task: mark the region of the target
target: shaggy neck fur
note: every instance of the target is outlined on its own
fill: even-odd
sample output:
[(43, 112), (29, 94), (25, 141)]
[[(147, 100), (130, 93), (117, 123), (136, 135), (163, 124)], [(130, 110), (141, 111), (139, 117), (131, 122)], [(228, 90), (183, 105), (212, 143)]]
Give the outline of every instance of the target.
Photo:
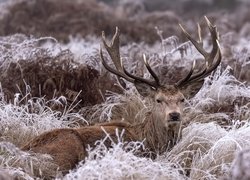
[(155, 111), (152, 111), (147, 113), (146, 117), (143, 123), (136, 125), (135, 129), (137, 134), (141, 140), (145, 140), (145, 146), (151, 151), (157, 154), (161, 154), (165, 152), (166, 150), (171, 149), (176, 142), (176, 137), (178, 133), (178, 128), (169, 126), (167, 128), (162, 122), (159, 116), (155, 113), (152, 113)]

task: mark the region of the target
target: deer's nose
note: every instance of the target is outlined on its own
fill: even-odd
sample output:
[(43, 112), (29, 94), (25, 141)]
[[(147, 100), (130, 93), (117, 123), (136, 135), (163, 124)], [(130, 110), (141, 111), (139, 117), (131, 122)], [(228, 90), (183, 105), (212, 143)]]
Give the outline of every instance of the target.
[(179, 121), (180, 119), (180, 113), (176, 112), (173, 112), (169, 114), (170, 120), (173, 121)]

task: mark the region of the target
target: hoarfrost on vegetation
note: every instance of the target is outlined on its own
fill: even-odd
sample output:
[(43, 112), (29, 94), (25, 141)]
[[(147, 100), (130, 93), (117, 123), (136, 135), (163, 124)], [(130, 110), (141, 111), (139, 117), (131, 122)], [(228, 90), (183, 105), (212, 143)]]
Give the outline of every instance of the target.
[(243, 83), (239, 81), (233, 76), (230, 74), (231, 68), (232, 67), (227, 67), (221, 74), (221, 68), (218, 68), (216, 72), (215, 71), (214, 76), (207, 78), (202, 89), (197, 94), (194, 99), (192, 99), (193, 103), (197, 105), (195, 106), (198, 107), (200, 102), (201, 104), (204, 99), (206, 102), (206, 98), (210, 98), (219, 103), (223, 103), (229, 101), (232, 103), (239, 97), (250, 98), (250, 90), (248, 86), (247, 86)]
[[(228, 179), (237, 180), (237, 179), (246, 180), (250, 178), (249, 170), (250, 166), (250, 159), (249, 148), (246, 149), (241, 151), (242, 152), (237, 153), (236, 157), (233, 162), (232, 164), (232, 168), (231, 173), (228, 177)], [(231, 179), (230, 177), (231, 175)]]
[[(89, 149), (89, 157), (63, 178), (68, 179), (162, 179), (218, 179), (231, 173), (233, 177), (238, 178), (245, 169), (249, 169), (249, 165), (242, 157), (249, 159), (246, 149), (250, 148), (249, 126), (250, 114), (250, 97), (249, 76), (244, 80), (247, 82), (242, 82), (238, 79), (249, 72), (249, 40), (240, 38), (235, 42), (229, 41), (231, 55), (227, 58), (226, 49), (227, 43), (222, 41), (221, 45), (225, 57), (220, 68), (211, 76), (205, 79), (203, 87), (197, 95), (188, 101), (185, 111), (185, 121), (183, 125), (182, 138), (174, 148), (155, 160), (135, 156), (132, 151), (142, 147), (141, 143), (135, 142), (132, 149), (130, 144), (124, 144), (120, 142), (110, 149), (103, 146), (103, 141), (99, 141), (96, 149)], [(143, 121), (144, 112), (148, 105), (138, 94), (131, 84), (127, 84), (127, 89), (123, 89), (124, 94), (112, 93), (107, 95), (105, 102), (99, 105), (83, 108), (80, 114), (65, 110), (62, 114), (49, 108), (48, 103), (55, 102), (60, 103), (60, 99), (53, 99), (48, 102), (42, 98), (34, 99), (28, 99), (26, 104), (21, 104), (17, 94), (14, 104), (5, 102), (2, 96), (0, 103), (0, 153), (0, 165), (8, 170), (10, 174), (16, 173), (27, 179), (34, 179), (33, 170), (45, 172), (49, 166), (49, 157), (42, 158), (37, 155), (28, 155), (16, 148), (36, 135), (46, 131), (58, 128), (72, 127), (73, 122), (66, 121), (71, 117), (75, 117), (83, 119), (82, 114), (92, 112), (88, 121), (101, 122), (114, 118), (137, 122)], [(20, 59), (29, 60), (51, 56), (55, 56), (60, 52), (67, 49), (74, 53), (74, 58), (81, 63), (90, 65), (99, 71), (103, 71), (99, 61), (99, 44), (100, 40), (95, 37), (86, 39), (76, 38), (71, 38), (69, 44), (61, 45), (52, 38), (28, 38), (20, 35), (1, 38), (0, 44), (1, 52), (0, 61), (1, 67), (7, 68), (11, 63)], [(158, 34), (161, 38), (161, 42), (150, 46), (143, 43), (126, 45), (121, 47), (121, 52), (126, 68), (134, 73), (143, 74), (146, 78), (151, 77), (143, 65), (142, 54), (146, 53), (150, 63), (157, 72), (165, 72), (165, 67), (171, 67), (175, 72), (166, 82), (178, 80), (179, 70), (188, 70), (193, 60), (201, 57), (191, 46), (189, 42), (179, 43), (175, 36), (164, 38), (158, 28)], [(236, 76), (235, 72), (237, 63), (240, 67), (240, 75)], [(204, 44), (206, 49), (211, 48), (206, 38)], [(43, 160), (44, 168), (39, 170), (40, 160)], [(239, 154), (238, 158), (234, 160), (235, 154)], [(228, 63), (231, 67), (225, 67)], [(33, 161), (37, 164), (33, 167)], [(198, 62), (204, 63), (203, 59)], [(18, 165), (16, 159), (20, 160)], [(56, 174), (56, 170), (52, 173)]]
[[(0, 159), (0, 163), (1, 169), (8, 170), (8, 175), (9, 175), (14, 178), (23, 178), (29, 180), (33, 180), (38, 173), (41, 177), (52, 172), (56, 170), (57, 166), (54, 165), (50, 156), (41, 154), (32, 154), (25, 152), (22, 151), (12, 143), (8, 142), (1, 141), (0, 144), (0, 153), (1, 151)], [(39, 172), (34, 172), (37, 171)]]
[(70, 36), (69, 41), (67, 44), (62, 44), (62, 49), (69, 49), (74, 55), (75, 60), (83, 64), (87, 64), (91, 66), (97, 68), (95, 69), (99, 70), (101, 69), (99, 61), (98, 56), (97, 57), (99, 51), (100, 45), (100, 39), (99, 39), (95, 37), (89, 37), (82, 39), (84, 38), (78, 37), (74, 37)]
[(28, 61), (36, 59), (44, 58), (58, 55), (58, 54), (61, 50), (59, 44), (58, 46), (57, 40), (51, 37), (45, 37), (36, 39), (31, 37), (29, 38), (24, 35), (21, 34), (17, 34), (12, 36), (2, 37), (0, 39), (0, 67), (7, 70), (11, 63), (16, 63), (21, 60), (24, 60)]
[(182, 165), (190, 174), (190, 179), (217, 179), (229, 173), (231, 164), (233, 160), (236, 153), (250, 146), (249, 135), (248, 130), (249, 132), (250, 127), (249, 123), (239, 128), (234, 128), (231, 130), (227, 131), (218, 125), (213, 122), (209, 123), (205, 123), (201, 124), (195, 123), (190, 125), (183, 130), (183, 138), (170, 152), (165, 154), (168, 160)]
[[(112, 139), (110, 140), (113, 141), (113, 148), (108, 149), (104, 144), (105, 139), (106, 140), (111, 138), (107, 135), (103, 140), (96, 142), (97, 146), (93, 149), (88, 149), (89, 157), (79, 164), (76, 170), (72, 171), (67, 175), (65, 176), (64, 180), (73, 179), (136, 179), (185, 179), (183, 175), (182, 176), (183, 171), (181, 167), (176, 164), (168, 162), (157, 162), (147, 158), (139, 157), (135, 156), (135, 155), (139, 149), (144, 148), (142, 142), (134, 142), (124, 143), (120, 140), (116, 145)], [(122, 139), (122, 134), (117, 136), (118, 139)]]
[[(77, 168), (64, 177), (66, 179), (81, 179), (89, 177), (105, 179), (105, 178), (114, 179), (130, 178), (143, 179), (189, 179), (198, 179), (202, 178), (215, 179), (229, 173), (231, 164), (234, 158), (235, 153), (250, 146), (247, 133), (250, 125), (246, 123), (238, 127), (231, 122), (231, 127), (228, 131), (216, 124), (217, 119), (222, 116), (227, 117), (230, 122), (237, 119), (230, 118), (225, 112), (214, 113), (211, 120), (208, 115), (199, 117), (200, 113), (204, 114), (209, 106), (213, 107), (217, 106), (230, 105), (242, 112), (243, 110), (248, 112), (240, 120), (249, 120), (249, 108), (244, 110), (242, 104), (235, 106), (231, 104), (240, 97), (247, 99), (249, 96), (249, 86), (237, 80), (231, 73), (230, 67), (224, 69), (218, 69), (214, 74), (205, 80), (205, 84), (201, 90), (187, 105), (186, 119), (190, 118), (189, 122), (183, 130), (182, 140), (169, 152), (153, 161), (154, 160), (135, 156), (131, 151), (125, 152), (126, 144), (120, 143), (116, 144), (112, 149), (107, 149), (103, 146), (101, 140), (99, 145), (94, 149), (89, 149), (89, 158), (79, 164)], [(26, 105), (19, 104), (18, 97), (15, 104), (9, 104), (2, 99), (0, 108), (1, 122), (1, 139), (12, 142), (16, 144), (20, 144), (35, 135), (51, 129), (70, 126), (70, 122), (64, 121), (70, 114), (66, 113), (58, 117), (58, 113), (51, 110), (43, 99), (28, 100)], [(104, 103), (95, 107), (91, 107), (93, 112), (92, 118), (96, 117), (100, 121), (105, 121), (114, 117), (123, 117), (124, 120), (131, 119), (142, 120), (144, 110), (148, 105), (141, 98), (131, 84), (128, 84), (128, 89), (124, 89), (125, 94), (118, 94), (114, 93), (110, 94)], [(162, 56), (156, 56), (161, 65), (165, 61), (169, 64), (185, 67), (185, 63), (193, 62), (186, 55), (187, 61), (177, 64), (180, 54), (174, 58), (168, 55), (169, 61)], [(158, 64), (154, 62), (155, 55), (149, 55), (150, 63), (154, 64), (154, 68), (161, 68)], [(131, 53), (126, 53), (130, 48), (128, 46), (123, 48), (125, 56), (131, 57)], [(76, 55), (81, 54), (81, 47), (76, 47)], [(142, 51), (139, 47), (138, 52), (132, 53), (135, 57)], [(4, 164), (14, 156), (10, 156), (1, 163)], [(190, 176), (186, 178), (184, 171), (189, 171)], [(137, 63), (132, 65), (132, 70), (137, 68)], [(10, 163), (10, 173), (15, 170)], [(25, 167), (23, 164), (23, 169), (18, 171), (25, 173)], [(192, 123), (192, 116), (196, 116), (196, 120)], [(93, 51), (93, 56), (96, 56), (97, 52)], [(230, 111), (230, 113), (237, 113), (238, 111)], [(212, 120), (215, 122), (211, 123), (205, 123)], [(92, 158), (101, 156), (103, 158)], [(131, 66), (129, 63), (124, 65)], [(146, 77), (149, 76), (146, 72)]]
[(42, 98), (33, 98), (28, 100), (26, 104), (16, 105), (6, 102), (2, 99), (0, 102), (0, 119), (1, 139), (10, 141), (20, 145), (31, 138), (43, 132), (51, 130), (57, 128), (63, 128), (68, 127), (74, 123), (74, 121), (69, 121), (68, 119), (77, 117), (82, 118), (79, 114), (72, 113), (69, 111), (65, 111), (64, 115), (57, 111), (53, 111), (47, 104), (52, 102), (47, 102)]

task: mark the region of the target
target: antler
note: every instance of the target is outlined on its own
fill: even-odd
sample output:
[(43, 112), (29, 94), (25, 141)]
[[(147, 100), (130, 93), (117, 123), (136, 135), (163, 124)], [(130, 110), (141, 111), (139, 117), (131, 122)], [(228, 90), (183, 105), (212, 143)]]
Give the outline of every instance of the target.
[(100, 48), (100, 51), (101, 61), (103, 65), (107, 70), (116, 75), (125, 79), (130, 82), (134, 83), (137, 82), (141, 82), (146, 84), (152, 87), (157, 88), (160, 86), (159, 78), (157, 76), (148, 63), (148, 62), (145, 55), (143, 55), (144, 62), (146, 66), (146, 67), (154, 79), (154, 81), (142, 78), (143, 77), (139, 77), (132, 74), (127, 71), (122, 64), (119, 47), (119, 35), (120, 35), (118, 27), (116, 27), (116, 31), (112, 39), (110, 46), (108, 45), (107, 44), (104, 31), (103, 33), (102, 31), (102, 39), (104, 46), (108, 53), (111, 59), (114, 64), (116, 69), (113, 68), (108, 65), (104, 59), (102, 48)]
[(211, 35), (212, 41), (212, 45), (213, 47), (210, 53), (206, 52), (203, 46), (201, 35), (201, 30), (199, 25), (198, 23), (198, 28), (199, 42), (198, 42), (193, 38), (191, 36), (180, 24), (180, 26), (182, 30), (186, 36), (192, 43), (200, 53), (204, 56), (205, 62), (205, 66), (201, 71), (194, 74), (193, 73), (195, 66), (196, 62), (194, 61), (191, 69), (187, 75), (183, 79), (179, 80), (176, 84), (177, 87), (181, 87), (187, 84), (197, 81), (202, 80), (209, 75), (210, 75), (211, 72), (215, 70), (220, 63), (222, 58), (221, 53), (220, 46), (218, 40), (218, 34), (216, 26), (213, 26), (206, 16), (205, 15), (205, 19), (209, 29)]

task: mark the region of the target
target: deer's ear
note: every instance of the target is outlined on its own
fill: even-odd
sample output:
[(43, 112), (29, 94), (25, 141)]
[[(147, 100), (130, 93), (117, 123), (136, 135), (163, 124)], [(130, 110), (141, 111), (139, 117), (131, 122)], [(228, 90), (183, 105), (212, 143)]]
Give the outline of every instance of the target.
[(192, 84), (188, 84), (186, 85), (181, 88), (180, 89), (181, 93), (182, 92), (186, 99), (189, 99), (195, 96), (199, 91), (203, 85), (204, 81), (205, 80), (202, 80), (194, 82)]
[(152, 87), (144, 83), (140, 82), (135, 82), (134, 84), (138, 92), (144, 97), (151, 96), (155, 94), (156, 91), (157, 90)]

